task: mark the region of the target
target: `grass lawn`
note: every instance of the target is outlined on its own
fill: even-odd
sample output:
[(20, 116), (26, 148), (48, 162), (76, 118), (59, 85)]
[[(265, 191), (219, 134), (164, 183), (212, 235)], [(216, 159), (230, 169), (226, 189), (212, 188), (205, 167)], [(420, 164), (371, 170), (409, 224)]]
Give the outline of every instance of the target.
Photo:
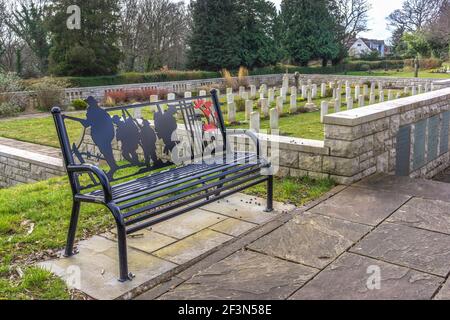
[[(52, 117), (49, 115), (48, 117), (17, 119), (12, 119), (0, 121), (0, 137), (7, 138), (49, 146), (54, 147), (59, 147), (59, 143), (57, 137)], [(289, 106), (289, 102), (284, 104), (284, 114), (280, 119), (280, 135), (289, 136), (307, 139), (320, 140), (324, 140), (324, 129), (320, 119), (320, 112), (305, 113), (301, 113), (293, 115), (288, 114)], [(68, 135), (76, 141), (81, 137), (83, 130), (81, 125), (72, 121), (67, 121)], [(238, 124), (234, 124), (229, 128), (248, 128), (249, 124), (245, 120), (245, 112), (237, 112), (237, 118)], [(261, 129), (268, 130), (270, 123), (269, 119), (261, 119)], [(304, 106), (307, 102), (300, 98), (298, 98), (298, 107)], [(322, 98), (314, 99), (314, 102), (319, 108)], [(226, 117), (226, 109), (225, 99), (222, 99), (223, 106), (222, 109)], [(334, 104), (330, 103), (329, 114), (334, 112)], [(365, 105), (368, 105), (370, 99), (366, 98)], [(151, 115), (144, 115), (147, 119), (151, 119)], [(385, 100), (387, 100), (387, 90), (385, 90)], [(357, 107), (357, 101), (354, 101), (354, 107)], [(394, 90), (394, 95), (400, 90)], [(286, 101), (290, 101), (289, 94)], [(341, 101), (345, 102), (345, 95)], [(324, 100), (330, 101), (331, 97)], [(276, 107), (274, 102), (271, 107)], [(346, 107), (343, 103), (342, 110)], [(78, 117), (84, 117), (80, 113)]]
[[(32, 263), (52, 256), (53, 251), (64, 247), (71, 209), (72, 198), (67, 179), (63, 178), (55, 178), (50, 180), (28, 185), (22, 185), (7, 189), (0, 189), (0, 300), (5, 299), (70, 299), (71, 295), (64, 283), (47, 272), (30, 266)], [(315, 180), (306, 177), (276, 179), (274, 192), (276, 200), (301, 205), (320, 196), (331, 189), (336, 184), (331, 180)], [(80, 217), (77, 239), (84, 238), (107, 230), (114, 226), (113, 218), (102, 206), (83, 204)], [(254, 195), (265, 196), (265, 184), (253, 188), (247, 192)]]
[[(362, 76), (379, 76), (407, 78), (414, 78), (414, 71), (402, 71), (398, 72), (395, 70), (390, 70), (386, 71), (382, 70), (375, 70), (370, 72), (362, 71), (356, 71), (344, 73), (338, 73), (339, 75)], [(419, 71), (419, 78), (445, 79), (450, 79), (450, 74), (433, 73), (429, 70)]]

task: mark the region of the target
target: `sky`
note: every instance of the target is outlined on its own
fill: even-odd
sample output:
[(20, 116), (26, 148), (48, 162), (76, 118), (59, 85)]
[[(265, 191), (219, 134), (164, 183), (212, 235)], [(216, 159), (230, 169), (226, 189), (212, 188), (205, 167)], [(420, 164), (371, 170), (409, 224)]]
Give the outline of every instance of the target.
[[(369, 15), (369, 28), (372, 30), (359, 35), (363, 37), (384, 40), (388, 40), (391, 36), (391, 32), (387, 28), (387, 24), (385, 18), (392, 12), (397, 9), (401, 8), (403, 0), (369, 0), (372, 4), (372, 9)], [(281, 0), (270, 0), (277, 4), (278, 8), (280, 6)]]

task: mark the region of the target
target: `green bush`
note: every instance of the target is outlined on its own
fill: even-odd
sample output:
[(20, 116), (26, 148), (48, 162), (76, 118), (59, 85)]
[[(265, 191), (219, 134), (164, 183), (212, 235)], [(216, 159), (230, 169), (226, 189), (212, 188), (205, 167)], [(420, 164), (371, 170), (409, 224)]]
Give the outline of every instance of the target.
[(216, 72), (196, 71), (154, 71), (156, 72), (144, 73), (127, 73), (111, 76), (85, 77), (69, 77), (67, 80), (71, 87), (92, 87), (99, 86), (120, 85), (138, 83), (167, 82), (173, 81), (194, 80), (220, 77), (220, 73)]
[(0, 118), (16, 116), (18, 114), (24, 110), (21, 107), (9, 102), (5, 102), (0, 104)]
[(71, 106), (76, 110), (86, 110), (88, 107), (88, 103), (85, 101), (81, 99), (76, 99), (71, 102)]

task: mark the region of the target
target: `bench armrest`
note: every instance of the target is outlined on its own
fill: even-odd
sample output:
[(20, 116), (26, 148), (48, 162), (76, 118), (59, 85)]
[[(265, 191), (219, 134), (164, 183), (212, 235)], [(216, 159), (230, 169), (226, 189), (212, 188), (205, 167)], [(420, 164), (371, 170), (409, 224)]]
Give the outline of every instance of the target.
[(260, 150), (261, 142), (259, 138), (254, 132), (250, 130), (240, 129), (227, 129), (226, 134), (229, 135), (245, 135), (252, 139), (255, 144), (257, 149), (257, 154), (259, 158), (260, 155)]
[(98, 178), (103, 190), (105, 201), (105, 203), (109, 203), (113, 200), (112, 193), (112, 189), (107, 176), (104, 171), (93, 165), (89, 164), (84, 164), (82, 165), (71, 165), (67, 166), (67, 171), (70, 173), (91, 173), (97, 177)]

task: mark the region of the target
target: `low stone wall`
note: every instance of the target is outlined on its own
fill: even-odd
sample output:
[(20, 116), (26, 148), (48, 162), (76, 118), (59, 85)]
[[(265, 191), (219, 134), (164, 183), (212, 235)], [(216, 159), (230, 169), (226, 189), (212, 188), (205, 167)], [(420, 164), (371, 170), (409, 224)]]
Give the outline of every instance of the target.
[(326, 116), (324, 120), (325, 126), (325, 139), (324, 146), (329, 148), (330, 152), (329, 156), (324, 157), (322, 170), (341, 183), (348, 184), (378, 172), (414, 177), (431, 178), (450, 165), (449, 141), (450, 105), (450, 87), (436, 91), (339, 113)]
[(10, 187), (18, 184), (31, 183), (48, 179), (57, 176), (61, 176), (66, 173), (60, 158), (50, 156), (24, 150), (4, 145), (0, 145), (0, 188)]
[[(210, 87), (226, 87), (226, 80), (222, 78), (217, 78), (213, 79), (209, 79), (167, 82), (134, 84), (107, 86), (76, 88), (71, 88), (65, 89), (65, 99), (67, 104), (76, 99), (85, 99), (91, 95), (100, 101), (104, 100), (107, 93), (113, 91), (140, 89), (159, 89), (174, 93), (183, 93), (187, 91), (196, 91), (201, 88)], [(438, 88), (450, 87), (450, 81), (432, 79), (414, 78), (406, 78), (363, 76), (330, 75), (324, 74), (302, 74), (300, 78), (303, 80), (309, 80), (319, 85), (323, 82), (338, 81), (344, 82), (349, 81), (353, 83), (382, 82), (386, 85), (401, 88), (407, 86), (416, 86), (420, 84), (424, 85), (432, 83)], [(251, 76), (247, 78), (249, 85), (252, 84), (258, 86), (262, 84), (269, 86), (281, 86), (284, 74), (274, 74), (272, 75)], [(24, 95), (29, 102), (30, 106), (35, 105), (34, 96), (34, 92), (26, 92), (14, 93)], [(292, 86), (294, 83), (294, 75), (290, 73), (290, 80)]]

